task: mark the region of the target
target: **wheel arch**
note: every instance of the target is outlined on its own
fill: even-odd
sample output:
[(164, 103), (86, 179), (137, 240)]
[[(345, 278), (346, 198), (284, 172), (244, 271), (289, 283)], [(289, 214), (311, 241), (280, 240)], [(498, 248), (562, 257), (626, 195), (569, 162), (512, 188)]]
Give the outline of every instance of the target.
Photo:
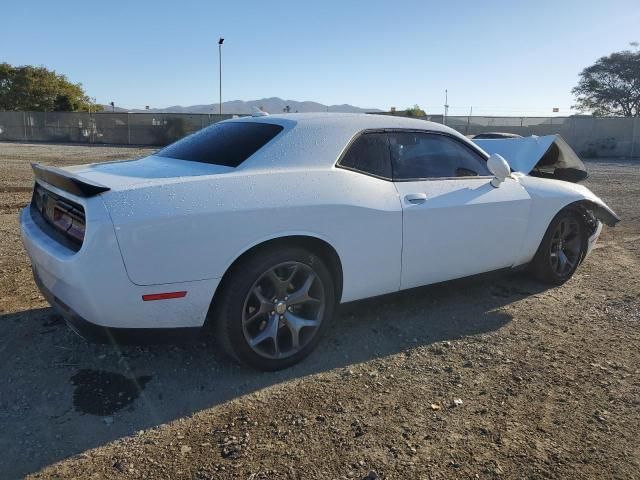
[(615, 225), (620, 220), (615, 213), (603, 202), (596, 198), (586, 198), (574, 195), (568, 198), (534, 196), (534, 202), (530, 213), (528, 230), (523, 243), (522, 253), (514, 263), (514, 267), (530, 263), (537, 251), (551, 222), (561, 212), (567, 210), (573, 210), (580, 214), (586, 229), (587, 234), (591, 235), (596, 230), (598, 221), (610, 226)]
[(584, 225), (587, 228), (585, 233), (589, 236), (596, 230), (598, 221), (610, 226), (615, 226), (620, 220), (618, 216), (610, 209), (607, 206), (588, 199), (576, 200), (565, 205), (556, 212), (552, 219), (565, 210), (572, 210), (580, 214)]
[(221, 296), (226, 284), (229, 279), (245, 260), (265, 249), (269, 248), (288, 247), (295, 246), (303, 248), (313, 253), (322, 259), (329, 270), (335, 283), (336, 297), (336, 302), (339, 303), (342, 296), (343, 284), (343, 275), (342, 262), (338, 253), (334, 247), (326, 240), (319, 237), (307, 234), (290, 234), (261, 241), (247, 248), (235, 258), (227, 268), (220, 281), (213, 296), (207, 317), (206, 323), (210, 322), (217, 300)]
[[(529, 269), (535, 277), (546, 283), (559, 285), (567, 281), (586, 257), (588, 250), (589, 238), (597, 231), (598, 221), (592, 210), (588, 201), (579, 200), (565, 205), (554, 214), (541, 239), (535, 254), (529, 265)], [(572, 215), (580, 225), (580, 249), (575, 253), (576, 257), (575, 265), (569, 263), (569, 272), (558, 272), (556, 267), (549, 262), (549, 255), (553, 255), (549, 249), (553, 249), (553, 239), (558, 231), (558, 219)], [(563, 271), (569, 260), (565, 256), (565, 262), (559, 265)], [(561, 232), (560, 244), (563, 240)], [(557, 248), (565, 249), (561, 246)]]
[(583, 199), (571, 203), (562, 208), (569, 208), (582, 209), (593, 214), (598, 220), (607, 225), (613, 227), (620, 221), (620, 218), (609, 208), (607, 206), (588, 199)]
[[(603, 221), (599, 215), (601, 210), (605, 210), (600, 205), (588, 199), (581, 199), (565, 204), (554, 213), (547, 225), (540, 240), (541, 243), (545, 233), (556, 217), (565, 211), (573, 211), (580, 215), (583, 225), (585, 228), (584, 234), (586, 235), (585, 242), (597, 228), (597, 221)], [(602, 222), (607, 224), (607, 222)]]

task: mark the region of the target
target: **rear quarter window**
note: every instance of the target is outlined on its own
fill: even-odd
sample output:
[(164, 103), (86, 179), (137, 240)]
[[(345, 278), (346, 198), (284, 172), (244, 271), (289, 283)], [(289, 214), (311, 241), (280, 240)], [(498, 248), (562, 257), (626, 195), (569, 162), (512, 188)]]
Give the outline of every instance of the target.
[(352, 143), (347, 151), (339, 162), (339, 166), (384, 179), (390, 179), (392, 175), (388, 141), (386, 133), (378, 132), (368, 132), (361, 135)]
[(231, 122), (227, 123), (218, 123), (203, 129), (172, 144), (159, 151), (156, 155), (176, 159), (233, 167), (238, 166), (261, 148), (283, 130), (282, 126), (268, 123), (248, 122)]

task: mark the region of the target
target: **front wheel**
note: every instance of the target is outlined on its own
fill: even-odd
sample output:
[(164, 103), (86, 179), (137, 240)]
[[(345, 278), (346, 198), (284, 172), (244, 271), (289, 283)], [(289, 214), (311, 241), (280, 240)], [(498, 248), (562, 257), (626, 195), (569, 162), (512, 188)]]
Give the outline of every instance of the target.
[(311, 353), (333, 315), (336, 303), (334, 282), (327, 268), (317, 255), (297, 247), (264, 249), (254, 254), (235, 268), (223, 289), (216, 309), (215, 328), (219, 342), (228, 354), (240, 362), (261, 370), (277, 370), (293, 365)]
[(583, 219), (579, 212), (571, 209), (566, 209), (559, 212), (550, 223), (531, 265), (532, 274), (540, 280), (546, 283), (560, 285), (570, 279), (585, 256), (587, 249), (587, 240), (585, 226)]

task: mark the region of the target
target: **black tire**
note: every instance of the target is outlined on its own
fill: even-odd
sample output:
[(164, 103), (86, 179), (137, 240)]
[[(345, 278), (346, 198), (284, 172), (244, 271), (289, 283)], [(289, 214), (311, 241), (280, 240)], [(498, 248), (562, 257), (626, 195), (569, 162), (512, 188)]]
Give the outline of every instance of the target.
[(561, 285), (570, 279), (585, 256), (588, 246), (588, 242), (584, 220), (580, 212), (574, 209), (566, 208), (558, 213), (552, 220), (530, 265), (530, 271), (537, 279), (545, 283), (556, 285)]
[[(302, 360), (314, 350), (334, 315), (336, 300), (334, 280), (324, 262), (316, 255), (300, 247), (274, 246), (259, 250), (235, 266), (222, 286), (222, 290), (216, 298), (213, 310), (214, 333), (218, 343), (228, 355), (240, 363), (264, 371), (272, 371), (286, 368)], [(274, 270), (283, 284), (287, 282), (287, 275), (293, 272), (293, 279), (285, 289), (294, 287), (294, 281), (299, 282), (298, 277), (316, 275), (312, 288), (323, 295), (323, 309), (314, 313), (319, 319), (319, 326), (299, 329), (296, 334), (296, 342), (301, 345), (298, 351), (293, 348), (293, 330), (287, 318), (300, 305), (285, 307), (284, 315), (273, 314), (275, 310), (261, 314), (262, 302), (257, 310), (248, 304), (257, 301), (252, 292), (258, 292), (261, 298), (273, 301), (273, 295), (266, 291), (268, 284), (259, 282), (271, 281), (272, 276), (268, 275)], [(288, 334), (291, 350), (286, 356), (269, 359), (269, 355), (286, 355), (279, 348), (279, 339), (287, 340)], [(249, 340), (255, 340), (268, 329), (276, 335), (272, 337), (268, 337), (260, 344), (251, 346)], [(250, 325), (255, 331), (254, 339), (249, 336), (247, 317), (258, 317)], [(302, 331), (306, 334), (304, 347), (300, 340), (302, 336)], [(271, 322), (278, 316), (277, 325)], [(268, 309), (276, 308), (275, 304)], [(317, 299), (309, 299), (316, 303)], [(260, 330), (263, 322), (265, 326)]]

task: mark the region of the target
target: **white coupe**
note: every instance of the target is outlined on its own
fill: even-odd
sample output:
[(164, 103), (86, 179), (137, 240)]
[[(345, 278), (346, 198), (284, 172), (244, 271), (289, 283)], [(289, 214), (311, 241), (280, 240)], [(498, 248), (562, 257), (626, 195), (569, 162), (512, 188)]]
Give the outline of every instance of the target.
[(224, 350), (239, 362), (270, 371), (296, 363), (313, 350), (340, 303), (506, 268), (528, 265), (537, 278), (556, 285), (569, 280), (596, 240), (604, 223), (611, 226), (619, 221), (615, 213), (586, 187), (555, 178), (581, 178), (584, 167), (577, 157), (562, 152), (550, 157), (550, 145), (539, 139), (484, 140), (483, 149), (449, 127), (420, 120), (389, 116), (346, 114), (290, 114), (235, 119), (217, 123), (141, 159), (62, 168), (33, 165), (36, 179), (32, 202), (21, 213), (22, 238), (33, 267), (35, 280), (47, 300), (61, 312), (75, 331), (85, 335), (151, 334), (157, 329), (184, 330), (210, 326)]

